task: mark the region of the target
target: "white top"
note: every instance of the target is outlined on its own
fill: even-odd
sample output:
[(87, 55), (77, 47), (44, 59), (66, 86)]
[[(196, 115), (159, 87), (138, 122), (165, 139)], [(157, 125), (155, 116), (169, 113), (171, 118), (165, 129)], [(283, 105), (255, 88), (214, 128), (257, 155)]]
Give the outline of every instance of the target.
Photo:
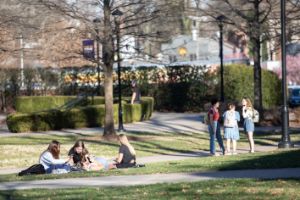
[(244, 119), (248, 119), (246, 118), (251, 119), (252, 119), (253, 115), (253, 108), (249, 107), (245, 107), (245, 105), (242, 110), (242, 115)]
[(48, 151), (45, 151), (41, 156), (39, 162), (39, 163), (43, 165), (46, 171), (48, 171), (50, 169), (51, 165), (55, 165), (62, 164), (66, 163), (66, 161), (61, 159), (55, 159), (52, 154)]

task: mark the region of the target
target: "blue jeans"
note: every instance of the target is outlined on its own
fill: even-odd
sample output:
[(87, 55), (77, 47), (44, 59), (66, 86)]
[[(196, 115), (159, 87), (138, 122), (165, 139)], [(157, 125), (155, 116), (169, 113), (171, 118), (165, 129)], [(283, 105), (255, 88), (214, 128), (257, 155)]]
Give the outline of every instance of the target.
[[(224, 154), (225, 150), (222, 138), (220, 129), (220, 125), (219, 125), (218, 121), (214, 121), (213, 123), (214, 129), (213, 128), (211, 125), (208, 125), (208, 129), (210, 134), (210, 152), (211, 154), (215, 154), (215, 138), (216, 138), (219, 145), (221, 149), (223, 154)], [(212, 131), (215, 130), (216, 130), (216, 134)]]
[(94, 158), (96, 161), (103, 165), (104, 169), (107, 170), (109, 169), (109, 163), (106, 159), (99, 157)]
[(71, 170), (71, 168), (69, 164), (57, 164), (55, 165), (51, 165), (48, 169), (47, 171), (46, 169), (46, 173), (58, 174), (69, 173)]

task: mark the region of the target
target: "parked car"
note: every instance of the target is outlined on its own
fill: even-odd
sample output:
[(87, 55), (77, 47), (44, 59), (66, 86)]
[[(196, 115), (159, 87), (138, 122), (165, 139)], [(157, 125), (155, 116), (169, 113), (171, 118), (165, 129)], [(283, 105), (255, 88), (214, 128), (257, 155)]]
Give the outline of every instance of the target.
[(293, 87), (289, 87), (289, 103), (290, 107), (293, 107), (300, 106), (300, 86), (295, 86)]

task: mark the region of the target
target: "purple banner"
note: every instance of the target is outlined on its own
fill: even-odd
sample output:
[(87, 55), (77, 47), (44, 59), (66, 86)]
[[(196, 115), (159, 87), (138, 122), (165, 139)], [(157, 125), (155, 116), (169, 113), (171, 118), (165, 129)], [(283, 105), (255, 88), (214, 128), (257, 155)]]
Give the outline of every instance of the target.
[(85, 59), (94, 59), (95, 57), (94, 44), (94, 40), (89, 39), (87, 40), (83, 40), (82, 44), (83, 48), (83, 55)]

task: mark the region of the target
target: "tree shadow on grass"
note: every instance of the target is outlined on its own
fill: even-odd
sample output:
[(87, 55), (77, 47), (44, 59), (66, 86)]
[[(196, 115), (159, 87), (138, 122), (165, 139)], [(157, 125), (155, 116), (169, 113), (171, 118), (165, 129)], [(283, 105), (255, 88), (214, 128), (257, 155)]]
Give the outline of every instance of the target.
[(180, 149), (171, 147), (170, 144), (165, 144), (165, 145), (154, 143), (156, 142), (147, 141), (143, 141), (143, 143), (135, 143), (134, 145), (136, 149), (141, 151), (146, 152), (157, 154), (166, 155), (170, 155), (170, 153), (176, 154), (181, 153), (195, 153), (195, 151), (189, 150)]
[(284, 168), (291, 168), (300, 167), (300, 149), (296, 149), (298, 150), (288, 151), (283, 151), (275, 154), (271, 153), (267, 155), (259, 156), (258, 157), (254, 154), (253, 158), (249, 157), (249, 159), (245, 159), (231, 163), (224, 163), (224, 165), (220, 167), (219, 166), (219, 170), (227, 170), (248, 169), (263, 169)]

